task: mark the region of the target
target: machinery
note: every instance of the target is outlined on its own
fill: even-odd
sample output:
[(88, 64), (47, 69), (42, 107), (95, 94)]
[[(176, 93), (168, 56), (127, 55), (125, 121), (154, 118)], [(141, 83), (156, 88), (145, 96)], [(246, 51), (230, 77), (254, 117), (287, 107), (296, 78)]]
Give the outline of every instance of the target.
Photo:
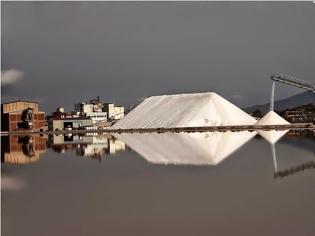
[(304, 81), (296, 78), (292, 76), (285, 75), (285, 74), (278, 73), (276, 74), (272, 74), (271, 76), (271, 80), (276, 81), (290, 85), (291, 85), (304, 89), (312, 91), (314, 94), (315, 92), (315, 85), (310, 83), (311, 82)]

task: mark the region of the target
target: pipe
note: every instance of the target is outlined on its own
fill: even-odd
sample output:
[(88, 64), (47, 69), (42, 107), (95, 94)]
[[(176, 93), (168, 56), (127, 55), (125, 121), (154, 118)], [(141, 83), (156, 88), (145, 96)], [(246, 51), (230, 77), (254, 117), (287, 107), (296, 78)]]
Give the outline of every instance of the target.
[(275, 82), (273, 82), (272, 85), (271, 95), (270, 106), (270, 111), (274, 111), (274, 101), (275, 87)]

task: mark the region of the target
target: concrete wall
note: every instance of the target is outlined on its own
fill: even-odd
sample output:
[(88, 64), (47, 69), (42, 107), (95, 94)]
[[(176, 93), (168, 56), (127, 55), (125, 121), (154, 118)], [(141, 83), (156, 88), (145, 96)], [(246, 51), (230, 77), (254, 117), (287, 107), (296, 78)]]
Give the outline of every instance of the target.
[(66, 123), (70, 123), (73, 128), (76, 129), (77, 129), (82, 126), (91, 126), (92, 124), (92, 120), (90, 119), (63, 119), (57, 120), (57, 119), (49, 122), (49, 126), (50, 130), (51, 130), (55, 131), (56, 129), (60, 130), (64, 130), (65, 124)]
[(108, 114), (108, 119), (116, 119), (114, 120), (122, 119), (124, 116), (124, 107), (120, 106), (114, 106), (114, 104), (106, 104), (104, 108), (104, 109)]

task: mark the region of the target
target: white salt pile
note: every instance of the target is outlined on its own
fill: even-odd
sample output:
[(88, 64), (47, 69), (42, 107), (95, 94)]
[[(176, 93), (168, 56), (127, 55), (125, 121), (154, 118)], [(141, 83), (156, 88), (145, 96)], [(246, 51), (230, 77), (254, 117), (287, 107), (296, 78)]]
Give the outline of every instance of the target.
[(193, 133), (161, 133), (163, 134), (152, 133), (138, 134), (140, 133), (130, 134), (126, 133), (114, 134), (115, 137), (124, 142), (132, 149), (144, 158), (149, 162), (155, 164), (193, 165), (216, 165), (232, 154), (256, 135), (256, 132), (243, 131), (241, 132), (233, 132), (229, 131), (227, 132), (215, 132)]
[(274, 111), (270, 111), (262, 118), (255, 124), (258, 125), (286, 125), (290, 124), (289, 122), (284, 119), (276, 113)]
[(112, 128), (122, 128), (161, 128), (186, 127), (209, 126), (236, 125), (252, 125), (257, 122), (255, 119), (231, 103), (215, 93), (209, 92), (207, 93), (181, 94), (177, 95), (171, 95), (153, 96), (146, 99), (138, 106), (128, 114), (121, 120), (116, 123)]
[[(255, 124), (258, 125), (286, 125), (291, 124), (288, 122), (273, 111), (270, 111), (261, 119)], [(280, 131), (272, 130), (270, 131), (258, 131), (258, 135), (259, 134), (266, 139), (269, 143), (274, 144), (289, 131), (287, 130)]]

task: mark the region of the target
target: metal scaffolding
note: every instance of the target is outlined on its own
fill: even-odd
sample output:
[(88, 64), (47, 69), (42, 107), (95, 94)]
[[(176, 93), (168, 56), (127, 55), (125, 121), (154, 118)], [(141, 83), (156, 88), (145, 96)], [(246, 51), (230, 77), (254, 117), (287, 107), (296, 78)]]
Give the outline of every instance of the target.
[(276, 81), (290, 85), (294, 86), (308, 90), (313, 91), (311, 92), (315, 93), (315, 85), (305, 81), (299, 79), (292, 76), (290, 76), (283, 74), (279, 73), (277, 74), (272, 74), (271, 76), (271, 80)]

